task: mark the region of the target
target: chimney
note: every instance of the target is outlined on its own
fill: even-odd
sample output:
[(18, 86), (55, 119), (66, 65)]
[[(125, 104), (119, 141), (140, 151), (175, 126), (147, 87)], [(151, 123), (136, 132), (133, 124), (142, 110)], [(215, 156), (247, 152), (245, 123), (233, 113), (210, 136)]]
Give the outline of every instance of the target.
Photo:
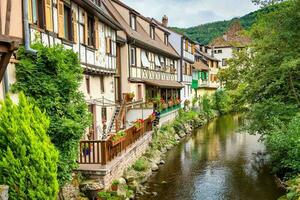
[(164, 27), (168, 27), (168, 18), (165, 14), (162, 19), (162, 23)]

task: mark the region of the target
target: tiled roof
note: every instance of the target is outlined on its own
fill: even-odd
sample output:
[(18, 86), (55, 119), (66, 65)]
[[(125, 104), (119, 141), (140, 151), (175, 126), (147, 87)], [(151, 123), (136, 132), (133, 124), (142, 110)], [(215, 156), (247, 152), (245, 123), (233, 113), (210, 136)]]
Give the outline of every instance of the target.
[(209, 67), (204, 63), (201, 61), (196, 61), (194, 64), (194, 68), (197, 70), (202, 70), (209, 71)]
[(244, 47), (250, 44), (251, 43), (251, 39), (242, 33), (243, 29), (239, 22), (240, 21), (235, 21), (229, 28), (225, 34), (213, 40), (209, 45), (209, 46), (220, 47)]
[[(123, 17), (121, 15), (111, 2), (112, 0), (103, 0), (103, 2), (108, 10), (121, 25), (123, 29), (126, 33), (128, 37), (133, 39), (135, 40), (137, 45), (141, 45), (142, 47), (146, 49), (150, 49), (156, 52), (161, 52), (159, 53), (164, 54), (172, 57), (179, 58), (179, 56), (174, 49), (170, 44), (168, 46), (164, 44), (164, 42), (160, 39), (158, 35), (155, 36), (155, 40), (153, 40), (150, 36), (143, 28), (141, 24), (137, 21), (137, 31), (133, 30)], [(119, 1), (115, 0), (113, 0), (114, 2), (118, 3), (123, 6), (125, 5)], [(128, 5), (125, 8), (129, 9)]]

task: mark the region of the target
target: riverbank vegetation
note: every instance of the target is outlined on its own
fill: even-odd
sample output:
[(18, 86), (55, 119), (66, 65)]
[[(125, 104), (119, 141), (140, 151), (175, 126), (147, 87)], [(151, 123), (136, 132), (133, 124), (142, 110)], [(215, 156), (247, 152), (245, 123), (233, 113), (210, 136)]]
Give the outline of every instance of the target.
[[(300, 37), (299, 32), (300, 28), (299, 19), (300, 0), (289, 0), (282, 3), (280, 7), (275, 11), (261, 17), (259, 21), (252, 27), (248, 34), (253, 39), (250, 48), (236, 52), (234, 59), (229, 62), (230, 67), (220, 72), (219, 75), (220, 80), (225, 84), (225, 89), (227, 93), (238, 93), (237, 97), (232, 96), (232, 103), (236, 102), (244, 107), (249, 108), (248, 115), (249, 123), (246, 128), (253, 134), (261, 133), (261, 139), (266, 145), (268, 151), (271, 156), (271, 163), (273, 167), (273, 171), (283, 180), (298, 180), (297, 175), (300, 171), (300, 148), (299, 144), (300, 134), (299, 110), (300, 106)], [(290, 193), (284, 198), (291, 199), (297, 199), (300, 193), (299, 186), (299, 181), (288, 181)]]

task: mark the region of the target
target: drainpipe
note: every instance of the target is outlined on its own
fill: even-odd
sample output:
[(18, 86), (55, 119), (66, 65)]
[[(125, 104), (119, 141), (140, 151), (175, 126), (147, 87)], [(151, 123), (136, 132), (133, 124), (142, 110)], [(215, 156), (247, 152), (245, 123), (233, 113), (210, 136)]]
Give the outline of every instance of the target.
[(8, 79), (7, 68), (4, 74), (3, 80), (4, 86), (4, 95), (6, 95), (9, 90), (9, 86)]
[(36, 55), (37, 51), (32, 49), (30, 46), (30, 34), (29, 30), (28, 13), (28, 0), (23, 0), (23, 20), (24, 36), (24, 41), (25, 51), (30, 54), (35, 55)]

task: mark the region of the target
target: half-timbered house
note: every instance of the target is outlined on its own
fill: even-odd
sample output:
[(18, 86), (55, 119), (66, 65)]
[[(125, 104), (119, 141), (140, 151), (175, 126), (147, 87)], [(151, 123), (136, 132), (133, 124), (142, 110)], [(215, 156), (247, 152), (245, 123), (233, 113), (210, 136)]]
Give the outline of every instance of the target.
[[(118, 51), (120, 52), (121, 74), (121, 87), (120, 89), (122, 93), (135, 93), (135, 100), (140, 100), (149, 103), (148, 105), (151, 105), (149, 112), (141, 117), (147, 117), (149, 113), (156, 105), (151, 103), (159, 99), (162, 103), (162, 108), (163, 112), (171, 111), (175, 109), (175, 100), (180, 100), (180, 90), (183, 86), (177, 81), (177, 75), (179, 64), (179, 56), (173, 47), (169, 42), (169, 37), (170, 33), (157, 25), (153, 19), (145, 17), (136, 11), (120, 1), (116, 0), (103, 0), (104, 4), (109, 13), (120, 23), (124, 31), (118, 31)], [(131, 113), (127, 112), (127, 123), (137, 117), (136, 113), (131, 108)]]
[(93, 124), (86, 135), (86, 139), (100, 139), (106, 134), (108, 125), (112, 121), (116, 103), (120, 100), (116, 88), (118, 80), (116, 43), (117, 37), (116, 31), (120, 29), (119, 24), (103, 9), (103, 5), (101, 1), (87, 0), (28, 0), (28, 19), (30, 43), (41, 42), (45, 45), (50, 45), (61, 44), (67, 49), (71, 49), (78, 54), (82, 66), (84, 70), (84, 76), (80, 90), (84, 93), (86, 101), (89, 105), (89, 109), (93, 116)]

